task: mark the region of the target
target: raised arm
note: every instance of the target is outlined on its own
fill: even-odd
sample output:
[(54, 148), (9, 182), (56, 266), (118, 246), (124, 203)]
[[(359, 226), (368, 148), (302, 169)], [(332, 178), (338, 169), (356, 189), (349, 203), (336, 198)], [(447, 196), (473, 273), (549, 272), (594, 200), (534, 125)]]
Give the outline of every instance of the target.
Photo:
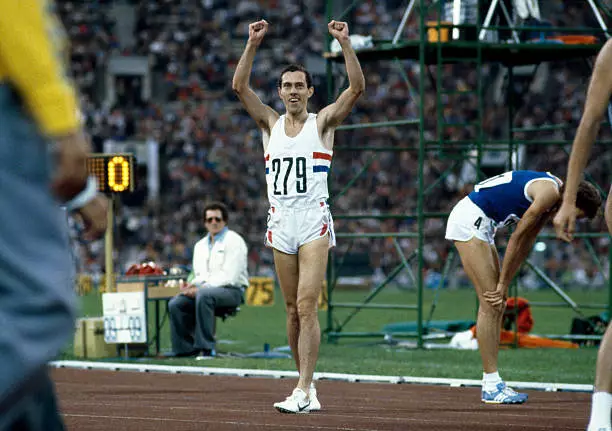
[(232, 88), (249, 114), (263, 131), (269, 133), (273, 125), (279, 117), (279, 114), (270, 107), (262, 102), (253, 90), (249, 87), (249, 80), (256, 51), (261, 43), (268, 28), (268, 23), (264, 20), (249, 24), (249, 37), (244, 51), (240, 59), (234, 74), (232, 84)]
[(610, 40), (602, 48), (597, 58), (588, 90), (583, 114), (573, 144), (569, 161), (562, 206), (553, 220), (557, 236), (568, 242), (572, 240), (575, 229), (576, 205), (577, 190), (590, 155), (591, 149), (599, 131), (600, 125), (612, 96), (612, 40)]
[(351, 111), (357, 100), (365, 90), (365, 79), (359, 62), (350, 42), (348, 26), (346, 22), (339, 22), (332, 20), (328, 25), (328, 29), (331, 35), (338, 40), (342, 49), (346, 67), (349, 83), (349, 87), (342, 92), (336, 101), (325, 108), (319, 114), (319, 126), (323, 134), (328, 129), (335, 129), (348, 115)]

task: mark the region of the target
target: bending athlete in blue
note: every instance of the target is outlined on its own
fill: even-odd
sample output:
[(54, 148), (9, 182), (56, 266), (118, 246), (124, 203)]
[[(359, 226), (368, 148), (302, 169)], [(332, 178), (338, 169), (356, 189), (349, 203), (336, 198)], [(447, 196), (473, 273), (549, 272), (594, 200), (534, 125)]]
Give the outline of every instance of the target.
[[(479, 308), (477, 322), (477, 336), (483, 365), (482, 402), (496, 404), (523, 404), (527, 399), (527, 394), (518, 393), (507, 386), (498, 373), (498, 355), (501, 323), (509, 285), (517, 271), (530, 252), (538, 234), (548, 220), (552, 218), (560, 207), (563, 185), (562, 180), (547, 172), (525, 171), (511, 171), (493, 177), (476, 184), (473, 191), (456, 204), (449, 216), (445, 238), (454, 242), (466, 273), (474, 285), (479, 299)], [(576, 203), (576, 218), (594, 218), (602, 202), (601, 196), (592, 184), (582, 180), (579, 186)], [(497, 228), (516, 224), (516, 228), (510, 237), (500, 272), (500, 263), (494, 240)]]

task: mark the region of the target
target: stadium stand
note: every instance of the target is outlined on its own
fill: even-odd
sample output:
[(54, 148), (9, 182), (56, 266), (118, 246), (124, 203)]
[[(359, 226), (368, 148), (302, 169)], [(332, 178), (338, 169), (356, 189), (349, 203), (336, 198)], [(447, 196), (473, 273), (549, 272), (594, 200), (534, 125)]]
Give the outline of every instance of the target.
[[(264, 16), (270, 23), (271, 34), (255, 60), (252, 84), (264, 102), (280, 110), (280, 101), (273, 97), (279, 68), (289, 62), (301, 62), (314, 69), (316, 91), (310, 105), (316, 111), (327, 101), (321, 54), (325, 49), (324, 1), (268, 0), (144, 0), (121, 3), (131, 12), (133, 37), (118, 37), (117, 15), (110, 1), (61, 1), (57, 3), (72, 40), (72, 71), (80, 88), (85, 119), (97, 150), (102, 151), (105, 141), (156, 140), (160, 147), (161, 196), (152, 200), (143, 187), (133, 196), (125, 198), (118, 209), (118, 261), (123, 271), (132, 264), (150, 259), (164, 266), (190, 264), (192, 246), (202, 234), (199, 218), (207, 200), (225, 200), (235, 217), (231, 225), (247, 239), (251, 274), (272, 275), (272, 254), (262, 246), (267, 207), (260, 135), (230, 89), (231, 77), (251, 21)], [(580, 116), (588, 73), (575, 63), (549, 64), (536, 76), (516, 118), (514, 127), (528, 127), (564, 122), (571, 126), (564, 130), (517, 133), (517, 138), (571, 139)], [(347, 212), (404, 214), (415, 212), (417, 158), (413, 153), (382, 153), (347, 193), (333, 203), (336, 215)], [(368, 87), (350, 120), (356, 123), (381, 121), (418, 116), (418, 108), (393, 62), (363, 65)], [(586, 250), (558, 244), (535, 256), (551, 277), (567, 286), (600, 287), (605, 283)], [(104, 69), (111, 56), (134, 55), (147, 57), (152, 73), (152, 93), (149, 101), (137, 97), (140, 83), (126, 80), (117, 85), (120, 96), (112, 107), (105, 103)], [(351, 33), (372, 35), (376, 39), (391, 39), (406, 6), (398, 0), (364, 1), (350, 16)], [(365, 141), (374, 146), (396, 146), (419, 141), (416, 128), (387, 127), (337, 133), (336, 146)], [(379, 279), (399, 261), (392, 244), (386, 240), (361, 240), (352, 245), (352, 254), (368, 254), (367, 275)], [(504, 75), (493, 65), (486, 65), (485, 73), (490, 76), (491, 92), (483, 126), (486, 136), (503, 137), (508, 127), (503, 97), (495, 89)], [(426, 256), (427, 279), (435, 283), (450, 245), (443, 238), (443, 220), (427, 220), (428, 239)], [(564, 176), (567, 155), (557, 147), (534, 146), (524, 150), (524, 168), (546, 170)], [(594, 26), (587, 8), (552, 0), (546, 2), (548, 21), (557, 26)], [(337, 151), (334, 158), (332, 193), (339, 191), (372, 155), (367, 152)], [(388, 220), (337, 220), (338, 232), (369, 232), (410, 230), (411, 221), (396, 219)], [(450, 177), (428, 200), (429, 211), (446, 211), (467, 191), (461, 178)], [(101, 242), (76, 245), (82, 271), (101, 276), (104, 260)], [(448, 117), (460, 124), (471, 119), (476, 101), (472, 96), (457, 95), (446, 99)], [(445, 65), (449, 81), (445, 84), (458, 90), (475, 85), (475, 72), (462, 65)], [(600, 147), (589, 172), (597, 181), (608, 177), (611, 154)], [(425, 167), (426, 180), (433, 182), (444, 169), (442, 162), (432, 157)], [(431, 131), (435, 127), (434, 88), (427, 89), (431, 96), (424, 101), (430, 118), (425, 127)], [(607, 266), (607, 239), (601, 238), (593, 246)], [(404, 38), (416, 38), (418, 25), (414, 16), (404, 30)], [(474, 138), (471, 130), (455, 128), (448, 131), (459, 139)], [(419, 64), (404, 60), (410, 79), (415, 80)], [(400, 244), (407, 254), (417, 246), (411, 239), (403, 239)], [(523, 284), (537, 289), (538, 281), (525, 274)], [(463, 286), (467, 279), (459, 273), (451, 286)], [(611, 139), (609, 127), (602, 130), (601, 139)], [(400, 277), (399, 283), (409, 283)]]

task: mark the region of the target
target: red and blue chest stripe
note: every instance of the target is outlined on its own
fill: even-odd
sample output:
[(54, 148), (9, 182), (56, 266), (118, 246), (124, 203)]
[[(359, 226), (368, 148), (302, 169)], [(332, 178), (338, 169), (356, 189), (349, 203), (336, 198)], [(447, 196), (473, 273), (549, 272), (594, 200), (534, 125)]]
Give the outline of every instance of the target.
[(313, 172), (317, 173), (318, 172), (329, 172), (329, 166), (325, 162), (331, 162), (332, 158), (331, 154), (320, 152), (313, 152), (314, 165), (313, 166)]
[[(314, 173), (321, 172), (329, 172), (330, 167), (327, 163), (328, 161), (331, 165), (332, 156), (333, 155), (321, 152), (313, 152), (312, 157), (314, 161), (313, 170)], [(270, 173), (270, 169), (269, 164), (270, 160), (270, 156), (268, 153), (265, 157), (265, 164), (266, 162), (265, 171), (266, 175)]]

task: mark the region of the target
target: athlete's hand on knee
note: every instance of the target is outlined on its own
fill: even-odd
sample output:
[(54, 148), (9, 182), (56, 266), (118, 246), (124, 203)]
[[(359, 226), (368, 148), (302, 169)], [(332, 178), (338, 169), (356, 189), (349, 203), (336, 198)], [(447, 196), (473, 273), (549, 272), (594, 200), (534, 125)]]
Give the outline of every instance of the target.
[(56, 169), (52, 183), (52, 191), (63, 203), (73, 198), (85, 188), (88, 176), (86, 160), (91, 150), (90, 145), (83, 133), (79, 131), (64, 137), (57, 139), (56, 162)]
[(328, 23), (328, 29), (330, 34), (336, 39), (340, 42), (344, 41), (349, 40), (349, 33), (348, 24), (345, 22), (341, 22), (333, 20)]
[(563, 203), (553, 219), (553, 224), (558, 238), (567, 242), (571, 242), (575, 231), (576, 215), (576, 206), (569, 203)]
[(268, 23), (264, 20), (260, 20), (249, 25), (249, 37), (248, 41), (253, 43), (258, 46), (260, 45), (268, 29)]
[(100, 194), (98, 194), (95, 198), (90, 201), (81, 208), (76, 211), (81, 217), (85, 227), (85, 231), (84, 235), (85, 239), (92, 240), (100, 238), (105, 233), (107, 226), (107, 219), (108, 201), (106, 197)]
[(492, 306), (496, 308), (502, 308), (505, 303), (506, 298), (507, 287), (501, 284), (498, 284), (495, 290), (491, 291), (487, 291), (483, 293), (483, 296), (487, 302)]

